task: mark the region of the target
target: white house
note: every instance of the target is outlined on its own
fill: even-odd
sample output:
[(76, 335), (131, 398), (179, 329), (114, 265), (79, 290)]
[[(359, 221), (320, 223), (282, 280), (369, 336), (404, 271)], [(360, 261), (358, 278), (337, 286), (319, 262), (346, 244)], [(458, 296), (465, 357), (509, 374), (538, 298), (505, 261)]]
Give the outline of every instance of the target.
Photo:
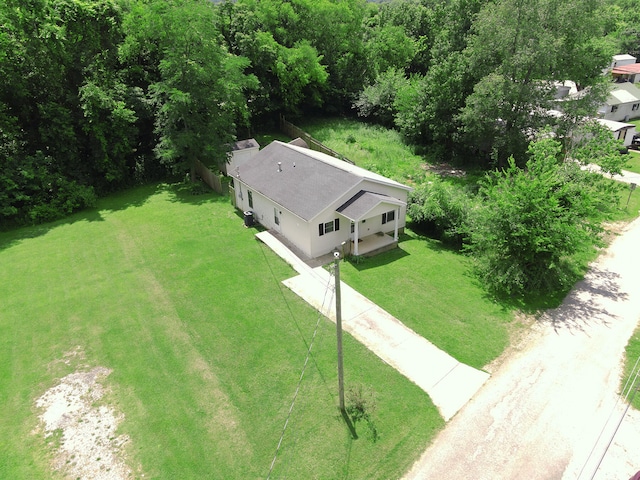
[(228, 173), (233, 179), (231, 194), (237, 208), (266, 228), (276, 230), (289, 242), (309, 258), (317, 258), (338, 248), (355, 255), (361, 255), (396, 246), (399, 234), (405, 226), (407, 196), (411, 188), (383, 176), (322, 153), (301, 146), (301, 142), (297, 140), (289, 144), (276, 141), (245, 159)]
[(610, 71), (617, 68), (635, 64), (637, 60), (634, 56), (627, 54), (620, 54), (612, 56), (612, 62), (610, 66)]
[(600, 124), (608, 128), (612, 133), (613, 137), (617, 140), (621, 140), (626, 148), (627, 147), (632, 144), (633, 139), (636, 133), (636, 129), (634, 124), (630, 124), (622, 122), (618, 122), (610, 120), (602, 119), (596, 119)]
[(640, 118), (640, 90), (635, 84), (628, 82), (611, 84), (609, 95), (605, 104), (599, 110), (600, 117), (606, 120), (611, 120), (619, 122), (627, 122), (629, 119)]

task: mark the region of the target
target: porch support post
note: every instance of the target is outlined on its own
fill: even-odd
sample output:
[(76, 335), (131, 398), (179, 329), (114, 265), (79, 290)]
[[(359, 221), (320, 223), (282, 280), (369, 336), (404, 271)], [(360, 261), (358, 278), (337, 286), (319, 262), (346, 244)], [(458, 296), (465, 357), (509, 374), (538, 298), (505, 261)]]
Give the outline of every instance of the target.
[(354, 228), (354, 256), (358, 256), (358, 245), (359, 225), (359, 221), (355, 221)]
[(395, 219), (394, 234), (394, 241), (398, 242), (398, 228), (400, 211), (400, 207), (398, 207), (396, 211)]

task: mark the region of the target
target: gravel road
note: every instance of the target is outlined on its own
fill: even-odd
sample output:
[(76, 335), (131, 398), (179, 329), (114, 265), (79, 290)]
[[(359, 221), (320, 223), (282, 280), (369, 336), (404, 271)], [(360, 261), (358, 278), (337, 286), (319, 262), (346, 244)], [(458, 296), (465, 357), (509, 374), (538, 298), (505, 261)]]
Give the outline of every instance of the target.
[[(476, 396), (451, 421), (404, 478), (409, 479), (530, 479), (627, 479), (640, 469), (640, 415), (632, 409), (625, 413), (619, 394), (623, 351), (640, 318), (640, 220), (636, 220), (625, 229), (591, 267), (589, 274), (574, 289), (559, 308), (549, 311), (537, 322), (525, 338), (505, 354), (504, 360)], [(603, 454), (623, 414), (624, 418), (608, 451)]]

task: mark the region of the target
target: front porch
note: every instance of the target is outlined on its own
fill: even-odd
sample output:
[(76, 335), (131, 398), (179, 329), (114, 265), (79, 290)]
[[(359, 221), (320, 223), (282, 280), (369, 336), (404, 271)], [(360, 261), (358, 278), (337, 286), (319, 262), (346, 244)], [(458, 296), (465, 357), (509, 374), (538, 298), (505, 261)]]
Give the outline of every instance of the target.
[(382, 232), (378, 232), (358, 239), (357, 254), (354, 245), (354, 241), (352, 240), (345, 245), (345, 254), (349, 255), (368, 256), (373, 256), (392, 249), (398, 247), (398, 241), (391, 236)]

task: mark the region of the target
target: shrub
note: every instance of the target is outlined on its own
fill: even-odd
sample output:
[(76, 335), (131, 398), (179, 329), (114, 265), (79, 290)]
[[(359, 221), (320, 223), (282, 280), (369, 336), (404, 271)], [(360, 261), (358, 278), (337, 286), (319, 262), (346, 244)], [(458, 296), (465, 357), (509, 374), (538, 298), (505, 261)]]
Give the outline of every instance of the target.
[(368, 428), (371, 439), (374, 443), (378, 440), (379, 434), (376, 427), (373, 416), (377, 407), (374, 392), (358, 384), (349, 388), (346, 395), (346, 412), (354, 424), (364, 421)]
[(419, 186), (410, 194), (408, 202), (408, 214), (413, 221), (444, 242), (459, 248), (469, 240), (469, 215), (475, 204), (473, 197), (463, 189), (455, 187), (437, 178), (430, 182)]
[(481, 183), (480, 194), (483, 204), (473, 214), (471, 242), (468, 248), (473, 255), (477, 270), (487, 289), (495, 294), (519, 296), (549, 293), (565, 287), (575, 280), (572, 271), (572, 257), (582, 250), (598, 243), (602, 220), (609, 209), (617, 204), (615, 189), (600, 175), (582, 171), (576, 162), (559, 162), (560, 144), (551, 138), (532, 143), (529, 149), (530, 158), (525, 169), (518, 168), (510, 157), (508, 169), (490, 174)]

